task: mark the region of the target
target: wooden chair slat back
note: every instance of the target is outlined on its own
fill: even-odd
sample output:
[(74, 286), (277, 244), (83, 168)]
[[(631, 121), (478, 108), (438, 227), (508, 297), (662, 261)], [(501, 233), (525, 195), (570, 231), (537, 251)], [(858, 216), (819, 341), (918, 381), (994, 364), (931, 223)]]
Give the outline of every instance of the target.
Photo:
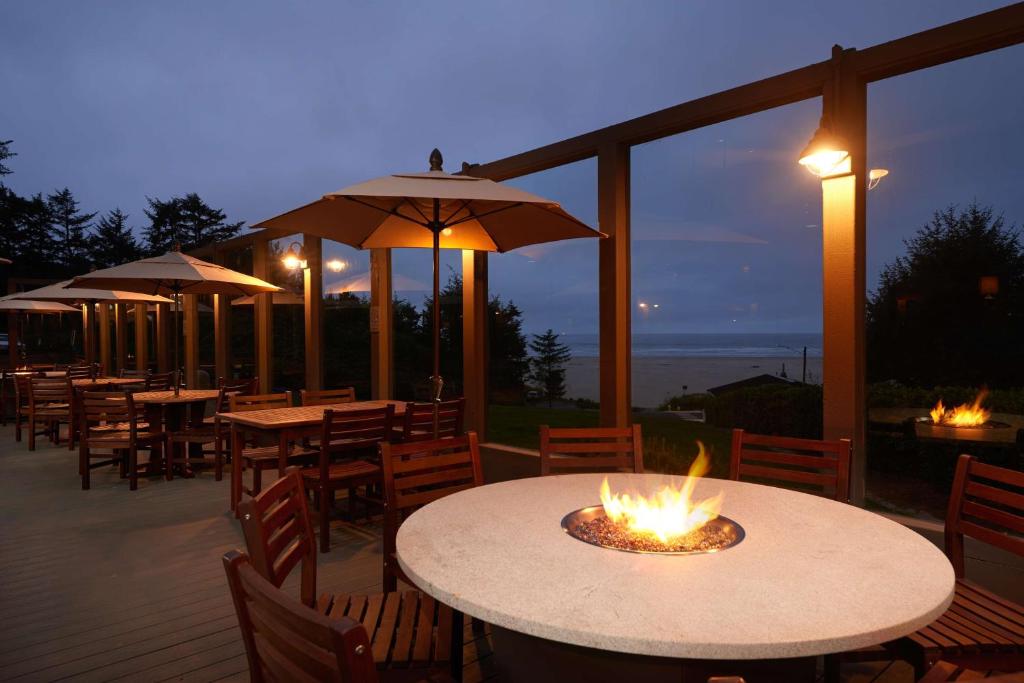
[[(402, 441), (418, 441), (431, 440), (435, 438), (433, 429), (435, 402), (426, 403), (407, 403), (403, 418)], [(438, 425), (437, 438), (461, 436), (464, 430), (465, 398), (458, 398), (437, 403)]]
[(36, 404), (55, 403), (70, 403), (72, 395), (70, 379), (66, 377), (49, 378), (31, 377), (29, 387), (30, 403)]
[(24, 375), (16, 374), (14, 377), (17, 406), (27, 405), (29, 400), (31, 377), (30, 375)]
[(292, 396), (290, 391), (268, 394), (235, 395), (228, 398), (230, 412), (243, 412), (268, 409), (292, 407)]
[(354, 387), (345, 387), (341, 388), (324, 390), (301, 390), (300, 395), (300, 404), (303, 406), (313, 406), (349, 403), (356, 401), (356, 396)]
[(301, 474), (296, 470), (282, 477), (255, 497), (239, 504), (241, 523), (249, 555), (256, 570), (276, 587), (280, 587), (296, 565), (301, 563), (300, 600), (312, 608), (316, 600), (316, 543)]
[(959, 457), (956, 467), (945, 527), (945, 550), (958, 578), (963, 578), (965, 573), (963, 539), (968, 536), (1024, 558), (1024, 473), (983, 463), (972, 456), (964, 454)]
[(152, 373), (147, 376), (145, 390), (148, 391), (166, 391), (172, 389), (172, 385), (174, 380), (174, 371), (160, 373)]
[(67, 368), (67, 376), (71, 379), (90, 379), (94, 377), (96, 369), (94, 365), (90, 364), (83, 365), (72, 365)]
[(149, 376), (149, 370), (142, 370), (126, 368), (122, 368), (119, 372), (119, 378), (138, 378), (143, 379)]
[(226, 412), (230, 410), (230, 405), (229, 398), (232, 396), (247, 396), (254, 395), (258, 389), (258, 379), (254, 378), (232, 382), (226, 382), (222, 377), (219, 382), (219, 393), (217, 401), (217, 412)]
[(385, 441), (379, 444), (384, 478), (385, 506), (383, 540), (385, 554), (394, 553), (397, 530), (404, 518), (423, 505), (461, 490), (483, 485), (483, 475), (476, 432), (469, 432), (463, 436), (408, 443), (392, 444)]
[(376, 447), (378, 443), (389, 439), (394, 418), (394, 406), (390, 404), (384, 407), (355, 410), (332, 410), (328, 408), (324, 411), (321, 435), (321, 460), (329, 459), (330, 454)]
[(850, 440), (844, 439), (829, 441), (753, 434), (734, 428), (733, 433), (729, 478), (736, 481), (749, 478), (774, 484), (778, 483), (832, 498), (841, 502), (849, 502), (849, 475), (852, 450)]
[(630, 427), (620, 428), (551, 428), (545, 424), (540, 427), (540, 460), (542, 476), (571, 472), (643, 472), (642, 428), (638, 423)]
[(233, 551), (224, 556), (223, 560), (249, 663), (251, 680), (259, 683), (275, 681), (358, 683), (376, 683), (378, 679), (367, 632), (359, 622), (347, 617), (329, 618), (291, 598), (260, 575), (244, 554)]

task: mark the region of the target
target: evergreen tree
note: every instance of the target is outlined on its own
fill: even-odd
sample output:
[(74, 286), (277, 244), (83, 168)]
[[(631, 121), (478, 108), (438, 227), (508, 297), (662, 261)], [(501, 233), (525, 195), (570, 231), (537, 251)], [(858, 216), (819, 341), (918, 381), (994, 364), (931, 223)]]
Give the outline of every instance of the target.
[(227, 223), (225, 211), (219, 209), (215, 209), (206, 204), (196, 193), (190, 193), (182, 197), (173, 197), (167, 201), (147, 197), (149, 208), (144, 211), (150, 220), (150, 225), (145, 228), (144, 235), (147, 250), (150, 255), (157, 255), (167, 252), (177, 243), (184, 252), (210, 243), (223, 241), (237, 235), (244, 222)]
[(12, 171), (3, 162), (7, 159), (17, 155), (17, 153), (11, 152), (9, 146), (14, 141), (10, 140), (0, 141), (0, 176), (12, 174)]
[(51, 230), (56, 243), (55, 257), (58, 264), (69, 270), (83, 270), (87, 267), (89, 254), (89, 241), (88, 228), (96, 213), (83, 213), (78, 211), (78, 203), (69, 189), (66, 188), (48, 196), (47, 200), (51, 218)]
[(136, 260), (142, 256), (141, 248), (127, 222), (128, 216), (116, 207), (100, 218), (95, 228), (95, 233), (90, 237), (89, 250), (91, 262), (97, 268), (106, 268)]
[(571, 354), (567, 346), (558, 342), (559, 335), (548, 329), (543, 335), (533, 335), (533, 339), (530, 343), (530, 348), (535, 355), (531, 360), (532, 370), (530, 378), (542, 388), (549, 407), (554, 399), (562, 398), (565, 394), (565, 365), (571, 358)]
[(18, 220), (18, 230), (17, 237), (19, 246), (15, 257), (18, 264), (38, 270), (41, 268), (48, 272), (53, 271), (53, 265), (57, 258), (54, 241), (51, 236), (51, 228), (53, 221), (49, 203), (44, 199), (40, 192), (31, 198), (23, 201), (21, 214)]
[(5, 186), (0, 182), (0, 256), (14, 260), (19, 257), (21, 249), (20, 238), (21, 228), (26, 200)]

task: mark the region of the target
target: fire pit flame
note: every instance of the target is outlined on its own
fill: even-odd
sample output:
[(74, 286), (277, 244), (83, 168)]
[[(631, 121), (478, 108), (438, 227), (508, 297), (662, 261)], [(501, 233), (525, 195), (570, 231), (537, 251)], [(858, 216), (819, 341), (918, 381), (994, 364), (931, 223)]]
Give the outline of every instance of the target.
[(971, 405), (963, 404), (950, 409), (946, 408), (940, 398), (936, 405), (930, 412), (932, 424), (956, 427), (975, 427), (984, 425), (991, 418), (991, 412), (981, 407), (982, 403), (987, 396), (988, 391), (983, 389), (979, 393)]
[(689, 471), (688, 476), (680, 487), (665, 485), (648, 498), (641, 494), (612, 493), (606, 476), (601, 486), (600, 497), (606, 515), (611, 522), (635, 535), (655, 538), (663, 544), (668, 544), (699, 529), (718, 517), (722, 501), (722, 494), (695, 503), (692, 499), (693, 491), (698, 479), (710, 470), (710, 462), (702, 443), (698, 441), (699, 452)]

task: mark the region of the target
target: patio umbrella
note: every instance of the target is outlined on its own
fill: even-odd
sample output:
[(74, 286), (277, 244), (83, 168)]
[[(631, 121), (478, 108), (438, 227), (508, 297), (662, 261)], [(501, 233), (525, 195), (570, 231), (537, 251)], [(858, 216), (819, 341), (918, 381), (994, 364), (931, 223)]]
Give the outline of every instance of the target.
[(433, 149), (428, 172), (385, 176), (329, 193), (319, 200), (257, 224), (252, 227), (285, 229), (319, 236), (360, 248), (433, 248), (433, 397), (439, 402), (443, 383), (440, 374), (440, 323), (439, 248), (447, 248), (502, 252), (531, 244), (602, 235), (563, 210), (558, 203), (521, 190), (486, 179), (445, 173), (442, 169), (443, 159), (439, 150)]
[(179, 391), (178, 371), (179, 367), (179, 353), (178, 314), (181, 294), (240, 294), (246, 296), (259, 293), (280, 291), (281, 288), (254, 277), (214, 264), (197, 259), (175, 250), (162, 255), (92, 272), (75, 278), (71, 282), (71, 287), (110, 289), (148, 293), (154, 295), (171, 295), (175, 305), (174, 326), (174, 351), (175, 393)]
[(8, 295), (0, 299), (0, 311), (12, 311), (32, 313), (79, 313), (79, 309), (56, 302), (48, 301), (31, 300), (16, 298), (16, 295)]
[(11, 295), (12, 298), (46, 301), (75, 302), (79, 304), (103, 302), (115, 303), (124, 302), (171, 303), (171, 299), (162, 296), (145, 294), (141, 292), (77, 287), (71, 287), (72, 279), (36, 289)]
[[(303, 296), (289, 291), (281, 291), (272, 293), (272, 301), (273, 305), (304, 305), (305, 301)], [(252, 306), (255, 302), (255, 296), (238, 297), (230, 302), (232, 306)]]

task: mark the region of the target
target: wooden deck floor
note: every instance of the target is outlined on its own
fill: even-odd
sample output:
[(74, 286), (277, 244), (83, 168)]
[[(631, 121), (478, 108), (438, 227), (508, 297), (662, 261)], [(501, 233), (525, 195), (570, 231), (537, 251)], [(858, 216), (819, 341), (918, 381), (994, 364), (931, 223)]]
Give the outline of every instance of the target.
[[(36, 453), (14, 442), (12, 428), (0, 428), (0, 677), (1, 681), (247, 681), (247, 666), (220, 560), (225, 551), (244, 546), (238, 526), (228, 512), (228, 481), (215, 482), (209, 473), (189, 480), (148, 479), (133, 493), (112, 469), (95, 470), (92, 491), (80, 491), (75, 454), (42, 441)], [(321, 591), (352, 592), (380, 590), (381, 570), (379, 529), (374, 526), (354, 526), (338, 522), (332, 528), (332, 551), (319, 560), (319, 587)], [(464, 679), (469, 682), (494, 679), (494, 662), (486, 637), (474, 640), (467, 629)], [(844, 670), (844, 679), (855, 683), (900, 683), (912, 680), (908, 666), (854, 665)]]

